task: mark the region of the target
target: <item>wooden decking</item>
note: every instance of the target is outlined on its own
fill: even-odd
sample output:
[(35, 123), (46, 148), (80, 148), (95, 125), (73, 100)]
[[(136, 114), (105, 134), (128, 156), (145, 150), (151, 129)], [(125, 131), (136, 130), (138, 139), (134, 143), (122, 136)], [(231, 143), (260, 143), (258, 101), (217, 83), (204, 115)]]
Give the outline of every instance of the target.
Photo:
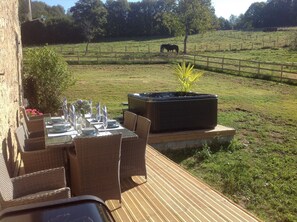
[(214, 139), (221, 142), (231, 141), (237, 131), (233, 128), (220, 125), (218, 125), (213, 129), (207, 129), (180, 131), (176, 132), (154, 133), (150, 133), (148, 143), (158, 150), (175, 149), (195, 147), (203, 145), (206, 142), (210, 142)]
[(122, 181), (122, 204), (120, 205), (118, 201), (107, 201), (107, 204), (116, 220), (125, 222), (132, 221), (142, 222), (149, 221), (188, 221), (259, 221), (256, 217), (232, 202), (222, 195), (214, 190), (204, 183), (194, 177), (186, 171), (151, 147), (147, 146), (147, 163), (148, 179), (146, 183), (144, 177), (133, 177), (133, 179)]

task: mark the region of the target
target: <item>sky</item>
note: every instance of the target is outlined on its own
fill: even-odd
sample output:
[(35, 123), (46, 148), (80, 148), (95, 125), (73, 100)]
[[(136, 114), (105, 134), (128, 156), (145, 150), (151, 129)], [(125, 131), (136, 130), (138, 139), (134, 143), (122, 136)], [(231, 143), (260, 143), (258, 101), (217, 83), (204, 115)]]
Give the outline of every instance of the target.
[[(260, 2), (264, 0), (216, 0), (212, 0), (212, 5), (214, 6), (216, 15), (219, 17), (224, 17), (225, 19), (229, 19), (231, 15), (239, 16), (241, 14), (245, 13), (251, 4), (255, 2)], [(71, 7), (75, 5), (75, 3), (79, 0), (38, 0), (44, 2), (51, 6), (55, 5), (59, 5), (63, 6), (66, 11)], [(128, 2), (137, 1), (135, 0), (128, 0)]]

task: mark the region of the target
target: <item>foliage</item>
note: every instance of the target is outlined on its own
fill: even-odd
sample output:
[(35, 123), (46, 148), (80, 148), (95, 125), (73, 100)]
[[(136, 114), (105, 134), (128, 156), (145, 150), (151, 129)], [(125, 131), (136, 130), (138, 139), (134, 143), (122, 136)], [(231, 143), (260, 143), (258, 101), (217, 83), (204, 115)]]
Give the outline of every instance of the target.
[[(34, 19), (38, 18), (42, 18), (46, 20), (49, 19), (56, 18), (61, 18), (66, 16), (64, 8), (60, 5), (52, 6), (50, 6), (43, 2), (39, 1), (31, 1), (32, 14), (32, 18)], [(27, 21), (28, 7), (28, 1), (30, 0), (19, 0), (19, 19), (21, 23)]]
[(87, 113), (91, 113), (92, 105), (92, 101), (84, 100), (78, 99), (80, 100), (78, 100), (75, 102), (73, 104), (75, 108), (76, 112), (78, 112), (82, 114), (83, 115)]
[(270, 0), (266, 2), (256, 2), (251, 4), (247, 11), (238, 18), (235, 25), (236, 29), (262, 28), (271, 27), (278, 27), (297, 26), (297, 0), (290, 1)]
[(23, 81), (24, 85), (24, 96), (28, 99), (29, 103), (29, 107), (33, 107), (37, 108), (43, 112), (55, 113), (61, 105), (60, 100), (61, 94), (70, 86), (74, 83), (74, 79), (68, 69), (67, 63), (59, 56), (52, 50), (45, 46), (46, 47), (39, 48), (29, 49), (26, 56), (26, 62), (24, 65), (24, 77)]
[(117, 1), (111, 0), (107, 0), (105, 5), (108, 13), (107, 19), (108, 23), (106, 30), (108, 35), (111, 36), (127, 36), (127, 32), (129, 27), (128, 22), (128, 16), (130, 9), (130, 8), (129, 4), (127, 0), (121, 0)]
[(101, 37), (105, 35), (105, 26), (107, 22), (107, 11), (103, 4), (100, 0), (79, 0), (74, 6), (70, 8), (70, 12), (71, 12), (74, 20), (81, 28), (87, 40), (86, 53), (88, 52), (88, 45), (97, 35), (97, 37)]
[(44, 23), (40, 20), (36, 20), (29, 22), (25, 22), (21, 24), (21, 28), (22, 40), (23, 45), (37, 45), (48, 44), (71, 43), (76, 43), (84, 41), (84, 37), (80, 28), (74, 22), (70, 17), (62, 17), (60, 18), (55, 18), (47, 19)]
[(180, 91), (184, 92), (188, 92), (192, 90), (193, 84), (197, 82), (203, 74), (203, 72), (199, 72), (195, 73), (194, 70), (194, 65), (191, 65), (189, 62), (187, 66), (185, 62), (181, 63), (183, 64), (177, 64), (177, 65), (174, 70), (175, 70), (175, 74), (177, 77), (180, 84)]
[[(267, 27), (280, 27), (297, 26), (297, 0), (287, 1), (272, 0), (265, 2), (256, 2), (251, 5), (245, 13), (238, 16), (231, 15), (229, 20), (222, 18), (216, 18), (210, 0), (182, 0), (178, 1), (170, 0), (146, 0), (134, 2), (129, 2), (126, 0), (107, 0), (104, 5), (100, 0), (81, 0), (74, 6), (76, 13), (72, 12), (65, 15), (64, 9), (60, 6), (49, 6), (42, 2), (36, 1), (32, 2), (33, 18), (45, 18), (45, 24), (50, 20), (54, 20), (55, 22), (45, 26), (45, 29), (31, 36), (41, 38), (37, 44), (56, 41), (55, 43), (100, 41), (104, 36), (111, 37), (162, 36), (184, 36), (183, 44), (185, 53), (187, 50), (187, 37), (191, 34), (203, 33), (205, 30), (216, 29), (233, 29), (242, 30), (263, 29)], [(22, 24), (26, 19), (28, 6), (26, 0), (19, 0), (19, 17)], [(65, 22), (64, 18), (75, 20), (75, 23)], [(65, 31), (61, 31), (61, 27), (65, 27)], [(35, 27), (40, 24), (34, 23)], [(35, 42), (30, 41), (31, 44), (35, 44)], [(29, 29), (28, 34), (32, 33)]]
[(198, 149), (196, 151), (194, 155), (193, 156), (196, 161), (203, 161), (210, 158), (211, 157), (211, 153), (210, 148), (206, 143), (204, 145), (203, 143), (202, 150)]
[(180, 22), (184, 28), (183, 32), (184, 38), (184, 53), (187, 53), (187, 46), (188, 36), (193, 33), (202, 33), (212, 28), (214, 17), (215, 19), (214, 12), (214, 11), (211, 5), (211, 1), (209, 0), (180, 0), (178, 6), (177, 12), (178, 16)]

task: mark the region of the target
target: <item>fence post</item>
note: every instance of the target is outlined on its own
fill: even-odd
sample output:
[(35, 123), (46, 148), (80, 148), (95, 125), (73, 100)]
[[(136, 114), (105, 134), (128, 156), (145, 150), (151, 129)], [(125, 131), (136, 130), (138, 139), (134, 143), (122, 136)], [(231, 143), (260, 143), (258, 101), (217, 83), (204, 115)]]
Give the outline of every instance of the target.
[(222, 65), (221, 66), (223, 72), (224, 69), (224, 56), (222, 59)]
[(127, 52), (127, 46), (125, 46), (125, 52)]
[(79, 51), (77, 55), (78, 63), (79, 65), (80, 62)]
[(96, 56), (97, 60), (97, 64), (99, 64), (99, 57), (97, 52)]
[(238, 69), (240, 75), (241, 73), (241, 60), (237, 60), (239, 61), (238, 65)]
[(281, 83), (283, 80), (283, 65), (281, 65)]
[(262, 63), (258, 62), (257, 74), (259, 75), (260, 73), (260, 68), (261, 64)]
[(207, 55), (207, 68), (209, 68), (209, 57)]

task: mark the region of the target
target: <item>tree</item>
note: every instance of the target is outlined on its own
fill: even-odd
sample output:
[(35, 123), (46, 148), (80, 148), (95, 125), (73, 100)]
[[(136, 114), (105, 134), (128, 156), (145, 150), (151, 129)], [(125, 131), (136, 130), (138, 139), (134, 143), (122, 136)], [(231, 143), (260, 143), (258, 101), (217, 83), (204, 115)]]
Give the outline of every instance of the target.
[(184, 53), (187, 53), (187, 44), (188, 36), (193, 33), (202, 33), (212, 28), (214, 16), (214, 10), (212, 6), (211, 5), (211, 1), (209, 0), (179, 0), (178, 7), (178, 16), (179, 20), (183, 26), (184, 27), (183, 31), (184, 37)]
[(154, 26), (154, 33), (158, 35), (177, 35), (182, 32), (180, 32), (180, 24), (178, 20), (178, 17), (176, 13), (177, 5), (175, 0), (158, 0), (155, 4)]
[(236, 24), (238, 21), (238, 16), (236, 16), (232, 14), (231, 14), (229, 18), (229, 22), (231, 26), (232, 31), (236, 25)]
[[(65, 11), (63, 7), (61, 5), (53, 6), (52, 7), (43, 2), (35, 1), (31, 1), (32, 14), (32, 18), (35, 19), (42, 18), (46, 19), (59, 18), (65, 17)], [(28, 19), (29, 7), (30, 0), (19, 0), (19, 20), (21, 23), (31, 19)]]
[(218, 18), (218, 25), (220, 30), (229, 30), (231, 29), (231, 25), (229, 21), (226, 19), (222, 17)]
[(263, 27), (263, 10), (266, 4), (267, 3), (261, 2), (257, 2), (252, 4), (251, 5), (245, 13), (243, 19), (245, 20), (246, 26), (251, 26), (254, 28), (255, 28)]
[(50, 19), (51, 18), (64, 17), (65, 15), (65, 11), (63, 7), (59, 5), (55, 6), (52, 6), (52, 7), (43, 2), (35, 1), (34, 3), (33, 0), (31, 4), (32, 10), (32, 17), (33, 19), (40, 18)]
[(89, 44), (95, 37), (100, 37), (105, 35), (106, 29), (105, 31), (105, 26), (107, 22), (107, 11), (103, 3), (99, 0), (79, 0), (71, 9), (70, 7), (70, 12), (71, 12), (75, 22), (81, 26), (84, 35), (87, 40), (87, 43), (85, 53), (87, 53)]
[(108, 21), (107, 32), (109, 36), (125, 36), (127, 35), (128, 23), (127, 24), (129, 10), (130, 10), (129, 4), (127, 0), (107, 0), (105, 4), (108, 12), (107, 21)]

